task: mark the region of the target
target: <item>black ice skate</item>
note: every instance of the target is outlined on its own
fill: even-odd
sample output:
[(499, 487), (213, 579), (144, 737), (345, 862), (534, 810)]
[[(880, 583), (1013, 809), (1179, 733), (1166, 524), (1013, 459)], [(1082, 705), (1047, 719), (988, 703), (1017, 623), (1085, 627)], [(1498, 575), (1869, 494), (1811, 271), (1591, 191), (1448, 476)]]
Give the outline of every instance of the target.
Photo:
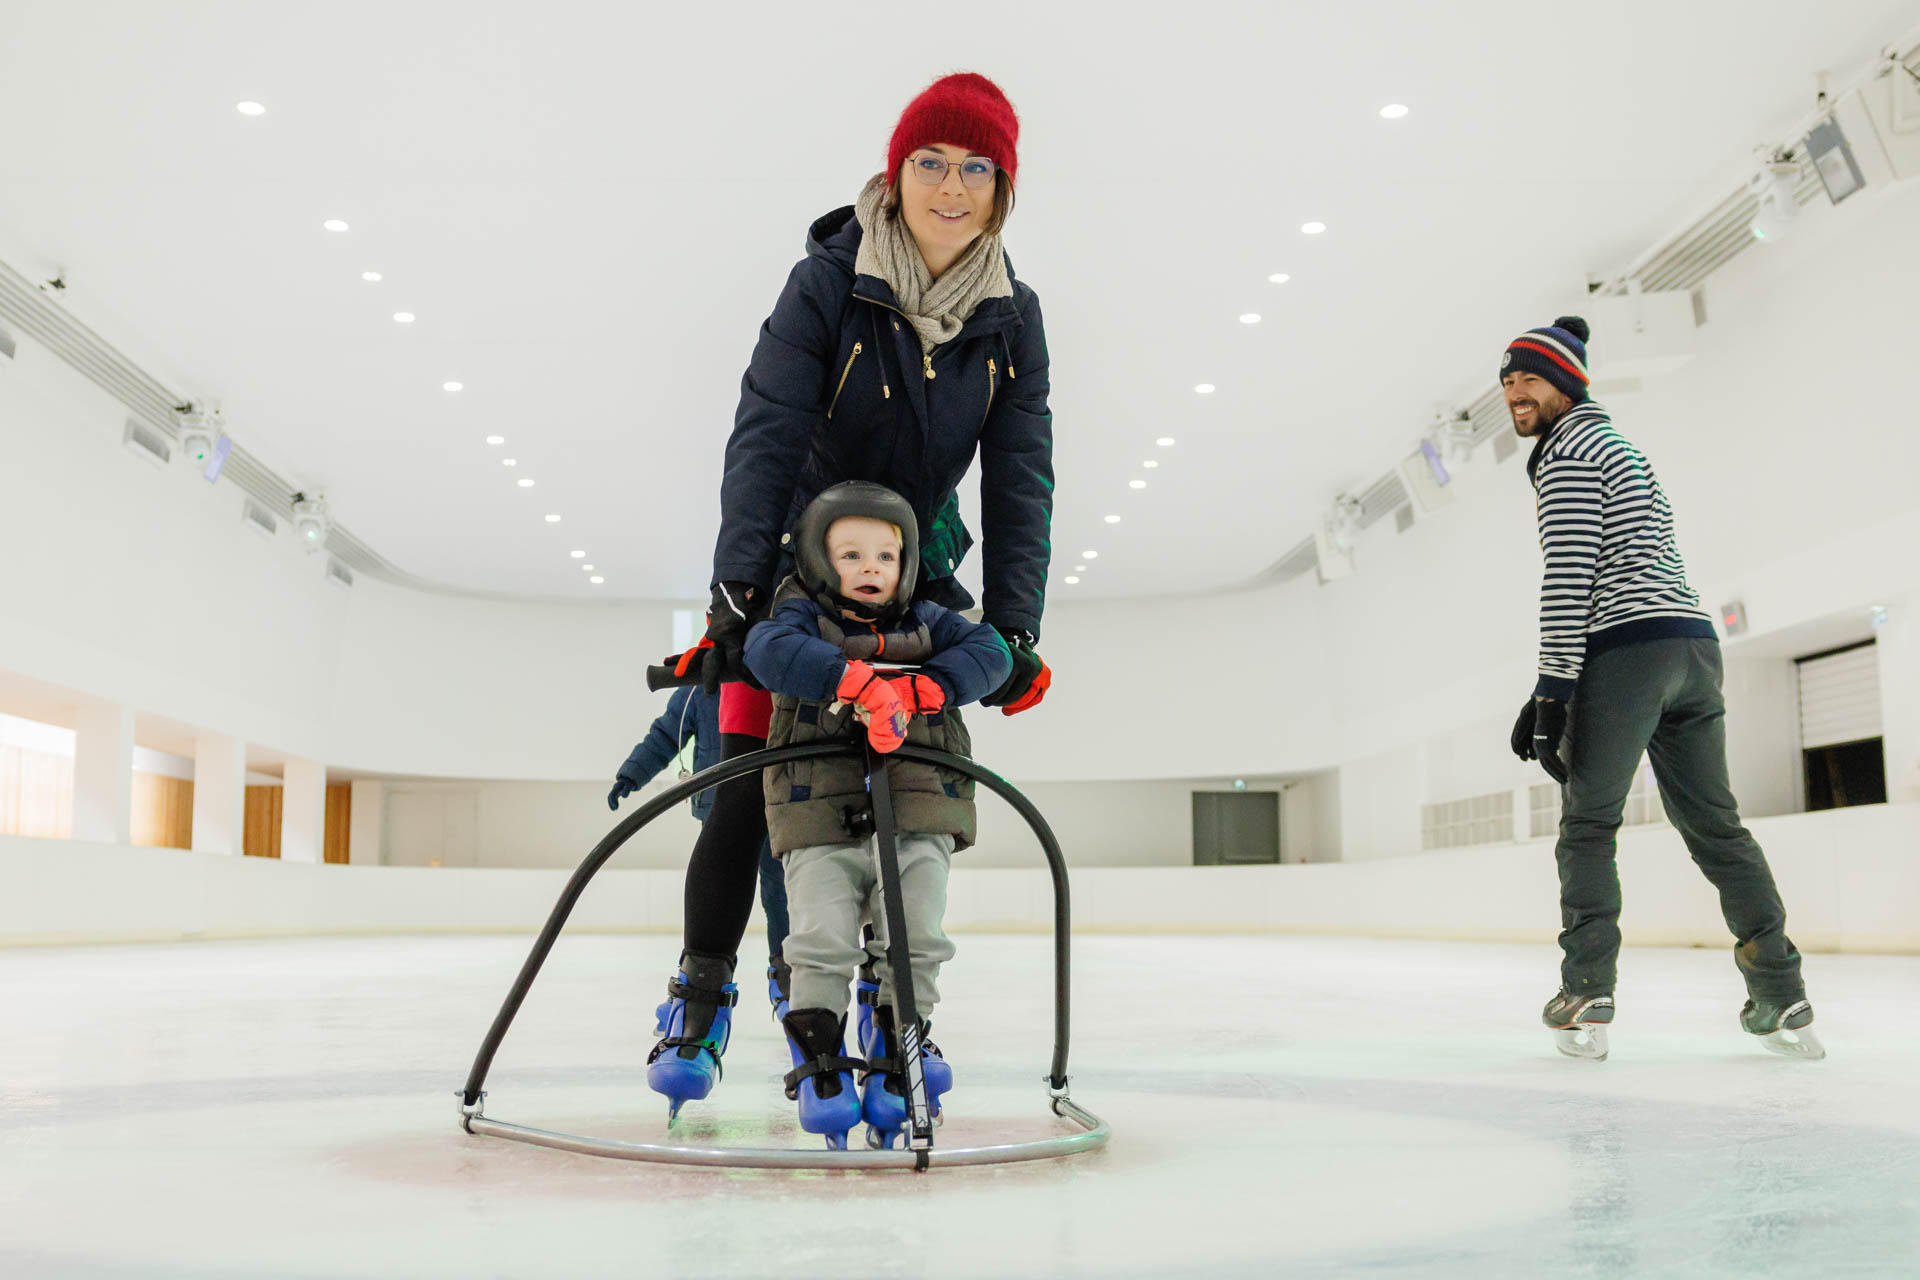
[(1573, 995), (1562, 989), (1543, 1009), (1542, 1022), (1555, 1032), (1556, 1049), (1565, 1056), (1594, 1061), (1604, 1061), (1608, 1054), (1607, 1025), (1613, 1020), (1614, 1002), (1611, 993)]
[(1764, 1049), (1782, 1056), (1806, 1060), (1819, 1060), (1825, 1057), (1824, 1047), (1810, 1027), (1814, 1017), (1810, 1002), (1804, 999), (1784, 1005), (1761, 1002), (1749, 999), (1741, 1010), (1740, 1019), (1743, 1030), (1761, 1038)]

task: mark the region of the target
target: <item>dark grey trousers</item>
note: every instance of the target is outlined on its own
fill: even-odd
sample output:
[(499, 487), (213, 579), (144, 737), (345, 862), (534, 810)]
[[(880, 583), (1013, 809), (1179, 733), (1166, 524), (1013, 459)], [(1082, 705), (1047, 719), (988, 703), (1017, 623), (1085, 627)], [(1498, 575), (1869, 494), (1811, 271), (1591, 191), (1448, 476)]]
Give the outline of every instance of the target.
[(1586, 663), (1570, 707), (1566, 749), (1571, 778), (1562, 791), (1562, 817), (1556, 855), (1561, 883), (1563, 984), (1573, 994), (1613, 992), (1621, 937), (1618, 924), (1622, 903), (1616, 864), (1616, 835), (1642, 752), (1649, 756), (1667, 814), (1687, 845), (1696, 864), (1718, 891), (1725, 922), (1737, 940), (1735, 960), (1754, 999), (1781, 1004), (1804, 998), (1799, 954), (1785, 933), (1785, 911), (1762, 850), (1741, 823), (1727, 775), (1721, 649), (1713, 638), (1668, 638), (1627, 645), (1595, 655)]

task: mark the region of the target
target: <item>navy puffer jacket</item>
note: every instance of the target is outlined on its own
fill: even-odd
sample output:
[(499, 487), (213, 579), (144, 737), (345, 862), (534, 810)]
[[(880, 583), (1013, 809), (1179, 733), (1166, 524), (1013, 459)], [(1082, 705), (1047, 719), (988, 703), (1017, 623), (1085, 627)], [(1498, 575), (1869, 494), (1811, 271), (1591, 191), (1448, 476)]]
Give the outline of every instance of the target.
[(1049, 559), (1053, 481), (1047, 352), (1039, 303), (1030, 287), (1014, 279), (1014, 297), (984, 300), (955, 339), (939, 346), (925, 362), (917, 335), (899, 314), (889, 285), (853, 270), (862, 231), (850, 205), (814, 222), (806, 250), (762, 329), (746, 374), (721, 482), (722, 521), (714, 558), (713, 581), (743, 581), (769, 589), (785, 574), (784, 537), (812, 497), (835, 483), (859, 479), (884, 485), (909, 500), (921, 527), (921, 573), (915, 596), (958, 610), (975, 603), (952, 577), (972, 541), (957, 517), (956, 489), (978, 449), (981, 459), (985, 621), (1009, 631), (1039, 633)]

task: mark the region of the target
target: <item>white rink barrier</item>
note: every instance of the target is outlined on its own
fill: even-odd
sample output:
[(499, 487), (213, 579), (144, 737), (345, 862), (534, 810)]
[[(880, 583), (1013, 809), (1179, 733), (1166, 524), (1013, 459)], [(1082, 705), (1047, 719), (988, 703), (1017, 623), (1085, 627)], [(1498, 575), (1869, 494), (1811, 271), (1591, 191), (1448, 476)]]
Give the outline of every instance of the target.
[[(570, 873), (563, 870), (319, 866), (179, 851), (0, 836), (0, 946), (317, 935), (537, 932)], [(1075, 932), (1303, 932), (1388, 937), (1552, 941), (1558, 930), (1557, 882), (1550, 840), (1352, 862), (1252, 867), (1073, 868)], [(1920, 807), (1906, 803), (1759, 819), (1749, 824), (1768, 854), (1788, 908), (1790, 933), (1803, 951), (1920, 951)], [(1623, 930), (1628, 944), (1725, 946), (1727, 938), (1714, 895), (1672, 830), (1634, 829), (1622, 834)], [(946, 923), (955, 932), (1045, 932), (1051, 930), (1051, 890), (1047, 869), (968, 868), (962, 854), (953, 869)], [(684, 874), (677, 870), (621, 870), (615, 865), (596, 878), (568, 927), (576, 932), (679, 932)]]

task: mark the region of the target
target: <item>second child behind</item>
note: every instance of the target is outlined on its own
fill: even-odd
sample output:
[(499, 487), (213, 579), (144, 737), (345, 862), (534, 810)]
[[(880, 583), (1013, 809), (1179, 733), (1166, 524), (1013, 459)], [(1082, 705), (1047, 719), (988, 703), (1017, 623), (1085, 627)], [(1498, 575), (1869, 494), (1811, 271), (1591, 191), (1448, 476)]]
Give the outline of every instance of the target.
[[(993, 628), (912, 596), (919, 557), (916, 521), (908, 502), (883, 486), (855, 480), (826, 489), (804, 510), (793, 531), (794, 572), (775, 594), (771, 616), (748, 632), (744, 659), (774, 697), (768, 747), (854, 737), (860, 724), (877, 752), (891, 752), (904, 741), (967, 757), (971, 742), (957, 709), (999, 689), (1013, 665), (1005, 643)], [(865, 1117), (871, 1142), (891, 1145), (905, 1126), (905, 1103), (890, 969), (882, 964), (870, 1035), (861, 1035), (861, 1059), (847, 1057), (844, 1041), (847, 1008), (856, 973), (870, 957), (861, 935), (863, 918), (873, 924), (872, 959), (884, 957), (887, 943), (864, 762), (850, 757), (803, 761), (766, 769), (764, 780), (770, 848), (784, 863), (790, 919), (784, 958), (791, 967), (790, 1008), (783, 1021), (795, 1067), (786, 1080), (804, 1131), (825, 1134), (828, 1146), (844, 1149), (847, 1131)], [(927, 1017), (938, 1002), (937, 974), (955, 950), (942, 929), (950, 855), (972, 844), (977, 826), (971, 778), (903, 759), (889, 766), (902, 893), (929, 1105), (935, 1114), (953, 1076), (937, 1049), (926, 1043)], [(917, 674), (882, 675), (870, 661), (915, 665)], [(867, 1072), (863, 1094), (855, 1092), (853, 1071)]]

